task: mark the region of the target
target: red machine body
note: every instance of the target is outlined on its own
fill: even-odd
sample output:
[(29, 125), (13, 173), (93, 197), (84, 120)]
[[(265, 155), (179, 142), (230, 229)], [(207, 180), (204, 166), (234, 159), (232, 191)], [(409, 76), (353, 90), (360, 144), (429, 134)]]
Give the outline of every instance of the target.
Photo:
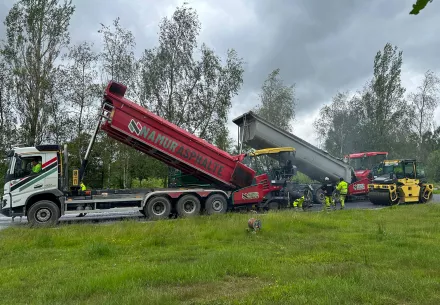
[(378, 164), (382, 161), (387, 158), (389, 152), (362, 152), (358, 153), (355, 153), (344, 156), (347, 161), (354, 169), (357, 181), (349, 185), (348, 189), (348, 193), (355, 196), (358, 195), (364, 195), (368, 193), (368, 184), (371, 183), (371, 179), (370, 175), (372, 168)]
[(171, 123), (124, 97), (127, 87), (115, 82), (110, 82), (105, 90), (104, 101), (104, 106), (111, 114), (101, 127), (109, 136), (186, 173), (194, 176), (207, 183), (213, 183), (221, 189), (228, 191), (232, 191), (252, 185), (256, 172), (242, 163), (245, 155), (233, 156), (202, 139)]
[(359, 179), (368, 178), (368, 176), (371, 171), (372, 167), (378, 164), (382, 161), (386, 159), (388, 155), (388, 152), (362, 152), (360, 153), (355, 153), (344, 156), (348, 161), (350, 165), (354, 167), (356, 177)]
[(250, 202), (261, 202), (266, 195), (272, 192), (281, 190), (282, 186), (273, 185), (270, 183), (269, 178), (267, 174), (263, 174), (255, 177), (256, 184), (239, 190), (233, 193), (232, 197), (234, 205), (247, 204)]

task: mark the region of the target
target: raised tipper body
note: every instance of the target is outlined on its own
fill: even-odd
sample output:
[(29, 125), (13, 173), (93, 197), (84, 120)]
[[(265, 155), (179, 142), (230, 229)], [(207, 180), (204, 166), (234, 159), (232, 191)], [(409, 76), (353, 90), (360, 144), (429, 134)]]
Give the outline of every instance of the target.
[(105, 103), (104, 107), (111, 114), (101, 127), (109, 136), (149, 155), (167, 164), (208, 183), (213, 183), (224, 190), (233, 190), (251, 185), (256, 173), (241, 163), (245, 155), (233, 156), (202, 139), (158, 116), (124, 97), (126, 86), (111, 81), (105, 92)]

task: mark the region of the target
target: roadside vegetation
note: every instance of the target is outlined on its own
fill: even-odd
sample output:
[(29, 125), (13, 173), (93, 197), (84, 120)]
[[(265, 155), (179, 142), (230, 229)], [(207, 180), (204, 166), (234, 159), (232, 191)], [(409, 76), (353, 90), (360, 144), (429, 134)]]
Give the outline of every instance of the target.
[(153, 222), (124, 221), (110, 224), (89, 224), (67, 225), (44, 229), (32, 229), (25, 226), (11, 227), (0, 232), (1, 278), (2, 304), (28, 303), (35, 304), (313, 304), (438, 304), (440, 300), (439, 238), (440, 234), (440, 205), (422, 205), (400, 206), (378, 210), (354, 210), (314, 213), (297, 213), (290, 211), (257, 215), (262, 222), (262, 230), (256, 234), (247, 231), (247, 224), (250, 214), (235, 214)]

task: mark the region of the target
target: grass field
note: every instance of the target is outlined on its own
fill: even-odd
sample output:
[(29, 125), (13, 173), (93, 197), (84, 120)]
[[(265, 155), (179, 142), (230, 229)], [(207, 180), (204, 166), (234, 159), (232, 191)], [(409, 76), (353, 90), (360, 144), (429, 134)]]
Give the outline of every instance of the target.
[(378, 210), (350, 210), (314, 213), (297, 213), (290, 211), (258, 215), (263, 227), (257, 234), (247, 232), (247, 220), (252, 216), (248, 214), (236, 214), (157, 222), (125, 221), (102, 225), (90, 224), (64, 225), (47, 229), (32, 229), (25, 227), (13, 227), (0, 231), (0, 304), (258, 304), (440, 304), (440, 204), (395, 207)]

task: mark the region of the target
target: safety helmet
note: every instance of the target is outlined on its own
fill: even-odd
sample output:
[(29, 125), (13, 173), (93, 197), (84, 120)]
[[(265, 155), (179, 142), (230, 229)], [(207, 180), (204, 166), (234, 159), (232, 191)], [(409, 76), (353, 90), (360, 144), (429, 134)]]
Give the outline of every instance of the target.
[(325, 181), (329, 181), (329, 178), (327, 177), (325, 177)]

